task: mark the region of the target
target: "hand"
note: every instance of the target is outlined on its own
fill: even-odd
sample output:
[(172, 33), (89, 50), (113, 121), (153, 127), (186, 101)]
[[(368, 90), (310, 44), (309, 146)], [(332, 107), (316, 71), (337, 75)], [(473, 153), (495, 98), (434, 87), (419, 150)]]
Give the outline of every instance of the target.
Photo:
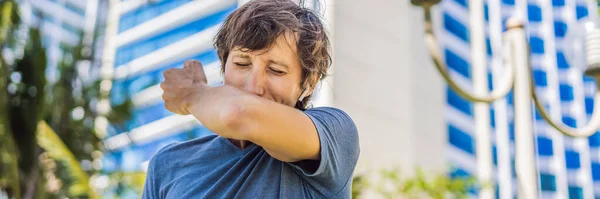
[(165, 107), (170, 111), (177, 114), (186, 115), (191, 114), (188, 109), (189, 105), (198, 99), (194, 99), (196, 93), (199, 92), (207, 86), (207, 79), (203, 70), (202, 65), (199, 61), (189, 60), (184, 62), (184, 68), (172, 68), (162, 72), (165, 79), (160, 85), (163, 91), (162, 99), (165, 101)]

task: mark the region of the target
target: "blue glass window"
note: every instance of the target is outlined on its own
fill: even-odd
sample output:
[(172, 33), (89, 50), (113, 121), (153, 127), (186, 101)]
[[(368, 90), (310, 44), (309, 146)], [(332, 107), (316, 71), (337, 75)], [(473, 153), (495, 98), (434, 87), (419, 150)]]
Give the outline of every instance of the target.
[(493, 164), (496, 165), (498, 164), (497, 149), (497, 147), (496, 146), (492, 146), (492, 150)]
[(542, 12), (540, 7), (536, 5), (533, 5), (529, 4), (528, 7), (528, 17), (529, 21), (534, 22), (541, 22), (542, 20)]
[(571, 85), (565, 84), (561, 84), (559, 85), (560, 99), (563, 101), (572, 101), (574, 98), (573, 92), (573, 88)]
[(510, 141), (513, 141), (514, 143), (515, 139), (515, 127), (514, 122), (509, 122), (508, 127), (509, 132), (507, 133), (509, 133), (509, 137)]
[(126, 122), (126, 127), (128, 131), (135, 128), (163, 118), (172, 115), (173, 113), (167, 110), (164, 106), (164, 102), (159, 102), (159, 103), (139, 108), (134, 109), (132, 116), (130, 120)]
[(514, 158), (511, 158), (511, 176), (514, 178), (516, 178), (516, 162)]
[(566, 165), (567, 169), (576, 169), (580, 168), (580, 157), (579, 153), (571, 150), (565, 150), (565, 157)]
[(484, 6), (484, 18), (486, 22), (489, 21), (489, 7), (487, 3), (485, 3)]
[(544, 52), (544, 42), (541, 38), (537, 37), (531, 37), (530, 39), (531, 51), (532, 53), (543, 54)]
[(74, 5), (73, 5), (67, 1), (67, 2), (64, 3), (65, 8), (79, 15), (84, 17), (86, 16), (85, 14), (85, 10), (82, 9)]
[(450, 173), (450, 177), (453, 178), (460, 178), (471, 177), (471, 174), (465, 170), (460, 168), (452, 168)]
[(467, 0), (455, 0), (453, 1), (461, 5), (465, 8), (468, 8), (468, 4)]
[(511, 5), (515, 5), (515, 0), (502, 0), (503, 5), (504, 4)]
[(448, 125), (449, 138), (449, 142), (456, 147), (461, 149), (470, 154), (475, 154), (474, 147), (474, 140), (470, 135), (459, 129), (450, 124), (451, 125)]
[(232, 7), (225, 10), (181, 26), (147, 39), (141, 40), (118, 48), (115, 59), (115, 66), (118, 67), (128, 62), (161, 48), (174, 43), (194, 34), (216, 25), (223, 21), (229, 13), (233, 11), (235, 7)]
[(564, 37), (566, 35), (567, 29), (567, 24), (561, 21), (555, 21), (554, 24), (554, 29), (555, 37)]
[(496, 120), (495, 113), (494, 109), (490, 109), (490, 124), (492, 128), (495, 128)]
[(588, 16), (588, 10), (586, 6), (581, 6), (577, 5), (576, 7), (576, 11), (577, 19), (580, 19), (585, 17)]
[(192, 0), (170, 0), (166, 1), (162, 1), (158, 3), (148, 3), (140, 7), (133, 11), (131, 11), (122, 15), (119, 22), (119, 32), (122, 32), (131, 28), (137, 25), (152, 19), (153, 18), (167, 12), (184, 4)]
[(560, 69), (565, 69), (569, 68), (569, 64), (564, 53), (561, 51), (557, 51), (556, 55), (557, 67)]
[(585, 106), (586, 112), (587, 114), (591, 114), (593, 113), (593, 109), (594, 99), (589, 97), (586, 97), (584, 101), (585, 101)]
[(82, 33), (82, 30), (71, 25), (67, 23), (63, 23), (62, 22), (61, 27), (64, 29), (78, 36)]
[(541, 156), (551, 156), (553, 155), (552, 140), (548, 138), (539, 136), (537, 138), (537, 142), (538, 154)]
[[(540, 121), (544, 120), (543, 119), (539, 111), (540, 110), (536, 108), (535, 111), (535, 116), (536, 120)], [(545, 110), (549, 110), (550, 108), (549, 104), (543, 104), (543, 105), (545, 108)]]
[(565, 0), (552, 0), (552, 5), (556, 7), (565, 6)]
[(491, 45), (491, 41), (489, 37), (487, 38), (486, 39), (486, 48), (487, 54), (488, 56), (492, 56), (493, 54)]
[(113, 80), (113, 85), (110, 92), (110, 101), (111, 105), (115, 105), (122, 104), (126, 100), (129, 95), (130, 94), (127, 94), (125, 89), (126, 87), (126, 85), (124, 85), (124, 81), (120, 80), (115, 80), (114, 82)]
[(447, 13), (444, 13), (443, 19), (444, 23), (444, 28), (459, 38), (466, 42), (469, 42), (469, 34), (468, 30), (465, 26), (465, 25), (455, 19)]
[(513, 97), (514, 93), (511, 91), (510, 90), (506, 97), (507, 104), (512, 106), (514, 103)]
[(113, 83), (113, 89), (110, 96), (114, 98), (114, 104), (118, 104), (123, 102), (126, 98), (130, 97), (134, 94), (139, 92), (148, 87), (159, 84), (164, 78), (162, 75), (163, 71), (170, 68), (182, 67), (185, 61), (190, 59), (197, 60), (205, 65), (218, 61), (218, 56), (215, 49), (207, 52), (200, 54), (196, 56), (184, 58), (175, 62), (158, 68), (151, 71), (134, 76), (128, 77), (124, 80), (115, 80)]
[(600, 181), (600, 163), (596, 162), (592, 162), (591, 165), (591, 170), (593, 181)]
[(533, 76), (535, 83), (536, 86), (544, 86), (544, 87), (548, 85), (547, 82), (547, 75), (545, 71), (544, 70), (534, 69), (533, 72)]
[(580, 187), (569, 186), (568, 189), (569, 195), (569, 199), (583, 199), (583, 189)]
[(600, 147), (600, 132), (599, 134), (598, 132), (594, 134), (588, 138), (588, 140), (590, 147)]
[(563, 116), (562, 119), (563, 123), (566, 125), (574, 128), (577, 127), (577, 123), (575, 119), (571, 117), (567, 116)]
[(447, 88), (446, 91), (448, 104), (452, 106), (462, 112), (470, 116), (472, 116), (473, 115), (472, 110), (472, 104), (468, 101), (459, 96), (456, 92), (449, 88)]
[(540, 173), (540, 177), (541, 189), (543, 191), (556, 191), (556, 177), (553, 175), (552, 174)]
[(459, 73), (465, 77), (470, 78), (470, 67), (468, 62), (460, 57), (460, 56), (448, 49), (445, 49), (445, 60), (448, 67)]

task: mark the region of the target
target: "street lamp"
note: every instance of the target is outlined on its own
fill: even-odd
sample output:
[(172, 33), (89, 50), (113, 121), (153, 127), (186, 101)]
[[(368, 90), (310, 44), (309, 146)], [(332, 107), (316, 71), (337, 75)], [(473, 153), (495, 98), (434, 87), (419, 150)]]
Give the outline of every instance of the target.
[[(431, 12), (431, 7), (441, 0), (410, 0), (413, 5), (423, 7), (425, 15), (425, 41), (435, 66), (438, 71), (449, 86), (462, 97), (470, 101), (478, 103), (489, 103), (504, 97), (510, 90), (514, 90), (514, 96), (516, 159), (516, 171), (520, 189), (519, 198), (533, 199), (538, 198), (537, 177), (532, 124), (531, 105), (532, 100), (541, 116), (548, 124), (563, 134), (570, 137), (586, 137), (590, 136), (600, 129), (600, 92), (596, 92), (594, 99), (594, 109), (590, 121), (584, 128), (573, 128), (555, 121), (551, 118), (535, 92), (529, 56), (530, 53), (523, 22), (516, 18), (509, 19), (506, 25), (508, 29), (503, 36), (504, 63), (506, 75), (501, 85), (489, 93), (469, 93), (452, 80), (441, 57), (437, 40), (433, 32), (433, 28)], [(600, 88), (600, 30), (597, 23), (586, 23), (586, 29), (585, 42), (586, 60), (588, 67), (584, 74), (595, 78), (599, 90)], [(483, 8), (482, 0), (474, 0), (469, 3), (471, 12), (480, 13)], [(475, 73), (475, 71), (487, 66), (478, 62), (473, 64), (473, 74), (474, 84), (479, 83), (474, 80), (487, 73)], [(492, 169), (478, 167), (478, 173), (486, 173), (486, 175), (478, 175), (478, 177), (487, 180), (491, 179), (488, 171), (481, 171)], [(479, 198), (492, 198), (489, 193), (493, 192), (493, 188), (484, 188)], [(489, 156), (492, 154), (478, 154), (482, 151), (477, 150), (478, 156)], [(471, 45), (477, 45), (481, 41), (472, 41)], [(480, 34), (484, 31), (473, 31), (473, 34)], [(475, 20), (484, 20), (471, 17), (471, 23)], [(491, 167), (488, 162), (483, 162), (487, 166)], [(477, 142), (484, 141), (478, 139)], [(478, 57), (473, 59), (476, 61)]]

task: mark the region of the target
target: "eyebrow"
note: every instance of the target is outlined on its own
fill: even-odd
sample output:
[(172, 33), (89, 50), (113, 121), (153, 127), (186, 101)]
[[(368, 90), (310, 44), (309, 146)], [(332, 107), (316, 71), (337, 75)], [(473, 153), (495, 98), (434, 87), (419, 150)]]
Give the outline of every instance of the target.
[(282, 62), (275, 60), (270, 59), (269, 62), (282, 66), (286, 68), (287, 69), (289, 69), (289, 66), (286, 64)]
[(246, 54), (235, 54), (234, 57), (243, 58), (250, 58), (250, 56)]

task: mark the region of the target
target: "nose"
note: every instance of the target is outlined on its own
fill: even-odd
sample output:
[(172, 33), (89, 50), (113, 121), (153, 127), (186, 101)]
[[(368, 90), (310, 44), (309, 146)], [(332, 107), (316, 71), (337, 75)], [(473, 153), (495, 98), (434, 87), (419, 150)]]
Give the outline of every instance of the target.
[(251, 73), (248, 74), (244, 87), (244, 91), (245, 90), (254, 94), (261, 97), (265, 94), (265, 84), (266, 78), (264, 73), (259, 70), (254, 69)]

